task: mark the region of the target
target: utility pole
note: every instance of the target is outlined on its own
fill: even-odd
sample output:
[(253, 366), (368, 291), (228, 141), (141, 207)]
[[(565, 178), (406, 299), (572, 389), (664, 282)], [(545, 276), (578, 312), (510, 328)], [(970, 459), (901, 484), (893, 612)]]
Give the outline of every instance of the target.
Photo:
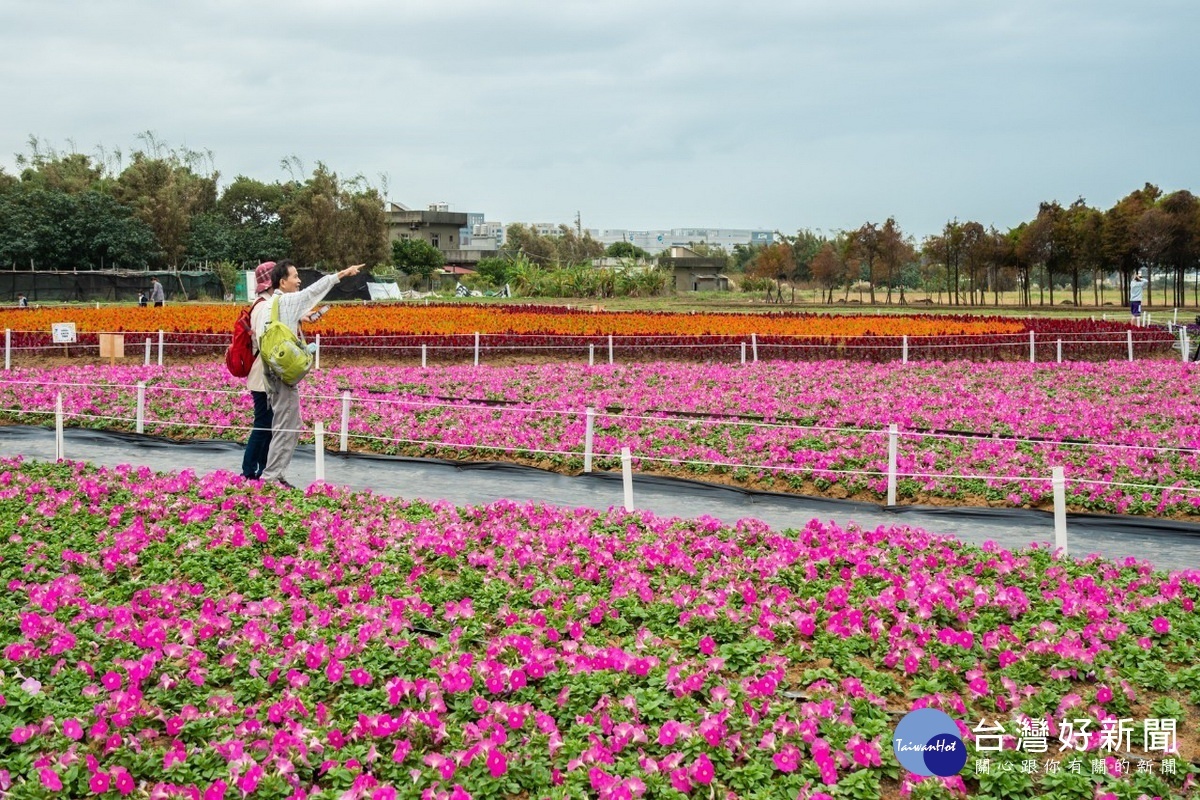
[(577, 210), (576, 218), (575, 220), (577, 236), (582, 237), (581, 220), (581, 216), (579, 211)]

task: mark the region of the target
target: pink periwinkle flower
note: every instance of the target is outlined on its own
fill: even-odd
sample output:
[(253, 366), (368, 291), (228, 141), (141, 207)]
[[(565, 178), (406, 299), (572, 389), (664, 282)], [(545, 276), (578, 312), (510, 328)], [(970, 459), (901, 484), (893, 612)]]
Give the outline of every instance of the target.
[(64, 736), (68, 738), (76, 741), (82, 738), (83, 734), (83, 729), (81, 723), (76, 719), (72, 718), (63, 721), (62, 727)]
[(701, 785), (709, 785), (713, 780), (715, 773), (714, 767), (706, 753), (701, 753), (693, 763), (689, 770), (691, 778)]
[[(89, 787), (90, 791), (96, 794), (103, 794), (109, 791), (111, 780), (109, 775), (104, 772), (96, 772), (89, 778)], [(211, 800), (206, 797), (205, 800)]]
[(116, 786), (119, 793), (123, 796), (129, 795), (135, 787), (135, 783), (131, 774), (122, 768), (113, 770)]
[(678, 768), (671, 771), (670, 776), (671, 785), (676, 791), (686, 793), (690, 792), (692, 788), (692, 783), (686, 770), (682, 768)]
[(493, 778), (498, 778), (506, 774), (508, 765), (506, 756), (498, 749), (493, 748), (488, 754), (486, 765), (490, 773)]
[(263, 776), (263, 770), (262, 766), (258, 764), (254, 764), (238, 781), (238, 787), (244, 792), (248, 794), (255, 792)]
[(793, 772), (799, 767), (800, 755), (799, 749), (794, 745), (789, 743), (784, 745), (773, 757), (773, 762), (776, 768), (782, 772), (789, 773)]
[(62, 789), (62, 784), (61, 779), (57, 772), (48, 767), (43, 767), (39, 772), (39, 778), (43, 786), (48, 790), (57, 792)]

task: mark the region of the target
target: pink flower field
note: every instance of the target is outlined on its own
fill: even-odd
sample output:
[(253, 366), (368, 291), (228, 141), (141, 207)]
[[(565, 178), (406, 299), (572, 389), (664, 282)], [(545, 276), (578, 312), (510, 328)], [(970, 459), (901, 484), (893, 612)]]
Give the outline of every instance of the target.
[[(461, 800), (472, 798), (710, 798), (1190, 797), (1196, 792), (1200, 571), (1165, 574), (1141, 564), (1065, 560), (1041, 548), (1018, 552), (972, 547), (902, 526), (870, 531), (811, 522), (801, 530), (773, 531), (763, 526), (500, 503), (460, 509), (315, 486), (306, 493), (245, 484), (240, 477), (0, 460), (0, 574), (0, 793), (7, 797), (302, 798)], [(637, 405), (732, 403), (719, 370), (669, 373), (654, 400), (637, 395), (652, 373), (575, 370), (576, 400)], [(951, 715), (970, 755), (961, 775), (922, 779), (900, 767), (890, 745), (898, 721), (910, 710), (928, 707)], [(801, 391), (799, 376), (772, 398), (747, 398), (739, 410), (771, 418), (810, 413), (842, 424), (887, 406), (866, 372), (859, 402), (825, 405), (841, 376), (828, 370), (829, 386)], [(438, 393), (525, 392), (523, 403), (539, 402), (558, 370), (440, 373)], [(161, 377), (206, 388), (174, 406), (179, 423), (234, 412), (213, 372)], [(1017, 386), (1077, 409), (1088, 405), (1062, 370)], [(416, 370), (323, 374), (317, 387), (328, 391), (342, 380), (420, 384)], [(940, 427), (950, 415), (925, 403), (892, 398), (893, 412)], [(1137, 438), (1116, 413), (1080, 432)], [(740, 372), (746, 387), (774, 386), (776, 370)], [(120, 393), (96, 386), (91, 411), (106, 414)], [(1009, 419), (1014, 434), (1035, 429), (1050, 413), (1041, 408), (1027, 421)], [(88, 380), (125, 382), (136, 374), (96, 372)], [(1162, 378), (1147, 374), (1131, 391), (1151, 393)], [(942, 385), (974, 390), (965, 372)], [(1133, 375), (1097, 372), (1097, 382)]]
[[(306, 419), (324, 421), (327, 447), (337, 447), (344, 391), (353, 393), (348, 426), (350, 449), (471, 460), (513, 460), (567, 472), (583, 469), (587, 406), (595, 408), (595, 469), (618, 469), (620, 448), (630, 447), (635, 469), (783, 491), (882, 500), (886, 493), (887, 425), (899, 425), (898, 501), (1044, 507), (1049, 503), (1051, 467), (1065, 467), (1068, 505), (1073, 509), (1190, 518), (1200, 513), (1200, 405), (1196, 401), (1197, 367), (1169, 361), (1043, 364), (957, 362), (912, 364), (821, 362), (732, 365), (664, 363), (590, 367), (576, 364), (511, 366), (343, 367), (315, 372), (304, 384)], [(146, 433), (182, 438), (245, 438), (251, 414), (245, 387), (217, 364), (173, 367), (80, 367), (12, 370), (0, 383), (0, 412), (4, 421), (46, 424), (56, 393), (62, 392), (69, 425), (132, 431), (137, 381), (147, 382)]]

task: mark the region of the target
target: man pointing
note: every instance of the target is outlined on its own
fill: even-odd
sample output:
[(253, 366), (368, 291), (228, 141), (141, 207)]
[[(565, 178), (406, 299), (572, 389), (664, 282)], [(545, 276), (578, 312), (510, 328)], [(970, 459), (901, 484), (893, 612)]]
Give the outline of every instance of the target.
[[(292, 489), (284, 476), (295, 452), (303, 422), (300, 407), (298, 386), (288, 386), (269, 369), (264, 370), (268, 397), (273, 415), (271, 442), (266, 464), (261, 476), (262, 481), (274, 481)], [(301, 290), (301, 280), (293, 263), (287, 259), (277, 263), (271, 271), (271, 284), (275, 291), (272, 302), (278, 302), (278, 318), (304, 341), (298, 324), (309, 312), (342, 278), (356, 275), (364, 265), (353, 265), (335, 274), (324, 276), (309, 287)], [(260, 340), (271, 317), (270, 311), (260, 315), (255, 324), (255, 340)]]

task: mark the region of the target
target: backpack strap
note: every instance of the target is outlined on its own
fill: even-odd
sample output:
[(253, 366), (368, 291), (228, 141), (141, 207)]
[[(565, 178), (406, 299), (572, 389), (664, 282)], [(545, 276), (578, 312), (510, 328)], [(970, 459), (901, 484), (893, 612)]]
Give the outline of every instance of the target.
[(279, 322), (279, 303), (280, 295), (275, 295), (272, 302), (271, 317), (270, 322), (275, 323)]
[(258, 336), (253, 323), (253, 312), (259, 304), (267, 299), (263, 297), (257, 297), (249, 309), (250, 313), (247, 320), (250, 335), (251, 347), (252, 352), (256, 357), (260, 351)]

